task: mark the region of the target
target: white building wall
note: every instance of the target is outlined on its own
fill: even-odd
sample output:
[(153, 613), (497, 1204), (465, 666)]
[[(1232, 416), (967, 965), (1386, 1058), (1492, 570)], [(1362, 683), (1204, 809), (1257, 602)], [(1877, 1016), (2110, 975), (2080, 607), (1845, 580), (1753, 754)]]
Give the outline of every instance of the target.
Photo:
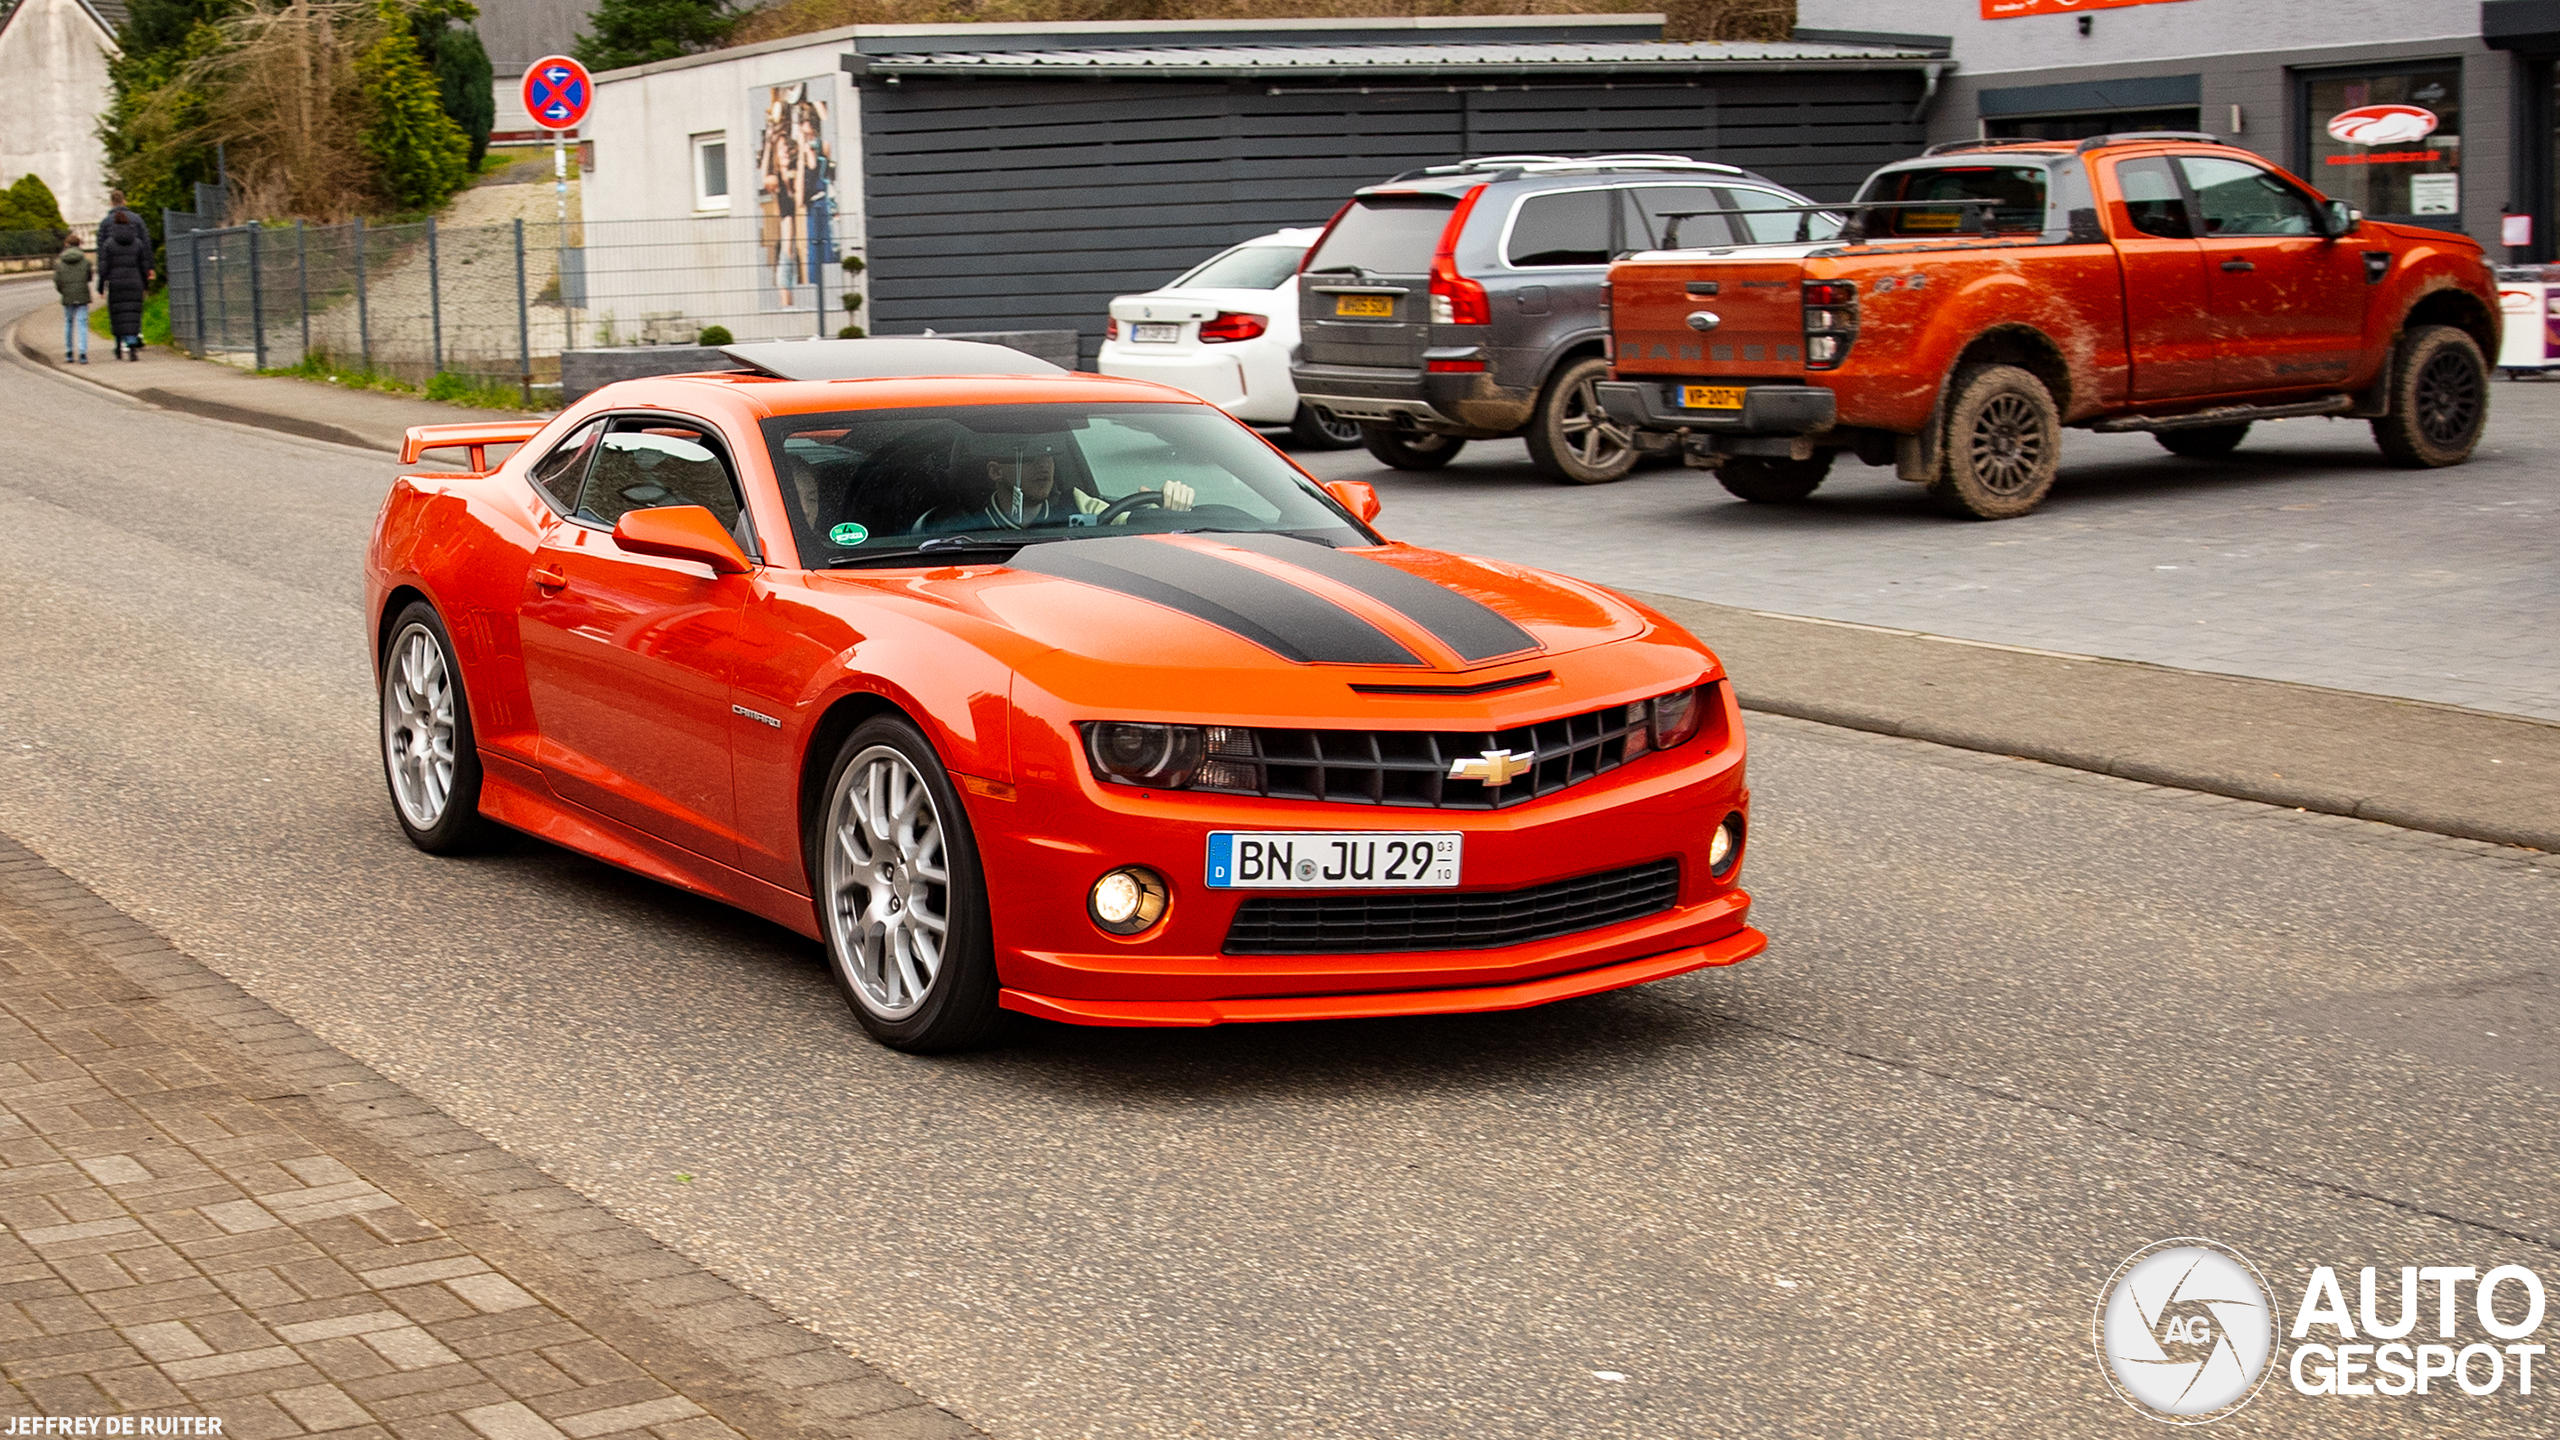
[[(598, 75), (594, 104), (579, 133), (593, 143), (593, 170), (582, 178), (589, 247), (611, 246), (622, 234), (668, 236), (689, 228), (697, 235), (685, 252), (670, 248), (619, 279), (595, 266), (613, 263), (601, 252), (590, 260), (590, 307), (638, 316), (668, 308), (634, 309), (663, 278), (690, 264), (701, 273), (735, 277), (754, 266), (759, 244), (753, 151), (763, 123), (759, 98), (767, 88), (812, 79), (832, 83), (828, 143), (835, 162), (834, 248), (843, 254), (862, 254), (866, 248), (858, 88), (837, 68), (853, 31), (848, 28)], [(763, 336), (789, 338), (814, 332), (810, 318), (759, 306), (740, 324), (737, 303), (714, 298), (736, 284), (733, 277), (699, 291), (697, 313), (723, 322), (741, 340)], [(694, 146), (698, 136), (719, 132), (728, 144), (729, 197), (725, 207), (696, 208)], [(842, 269), (830, 269), (828, 334), (845, 320), (838, 298), (846, 280)]]
[(0, 186), (32, 171), (55, 193), (65, 219), (77, 229), (92, 232), (108, 210), (107, 158), (95, 132), (111, 96), (106, 64), (114, 43), (94, 15), (76, 0), (23, 0), (0, 33), (0, 95), (7, 95), (5, 120), (0, 122)]
[[(1951, 36), (1959, 73), (1976, 77), (2014, 71), (2220, 58), (2240, 52), (2478, 37), (2481, 23), (2477, 0), (2167, 0), (2161, 4), (1983, 19), (1979, 0), (1798, 0), (1797, 26), (1806, 29)], [(2084, 17), (2091, 33), (2079, 33)]]

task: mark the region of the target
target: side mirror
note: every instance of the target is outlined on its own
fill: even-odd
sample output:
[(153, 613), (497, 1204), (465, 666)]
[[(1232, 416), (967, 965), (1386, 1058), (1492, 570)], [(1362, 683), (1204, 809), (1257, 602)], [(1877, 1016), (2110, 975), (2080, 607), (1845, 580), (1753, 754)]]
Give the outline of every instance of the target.
[(2326, 233), (2333, 238), (2342, 237), (2354, 234), (2363, 218), (2361, 212), (2352, 208), (2344, 201), (2330, 200), (2325, 205)]
[(630, 552), (707, 564), (716, 575), (748, 573), (752, 566), (732, 535), (707, 508), (697, 505), (679, 505), (629, 511), (618, 520), (612, 533), (617, 545)]
[(1323, 489), (1364, 524), (1372, 522), (1382, 510), (1382, 503), (1372, 485), (1366, 482), (1337, 480), (1323, 483)]

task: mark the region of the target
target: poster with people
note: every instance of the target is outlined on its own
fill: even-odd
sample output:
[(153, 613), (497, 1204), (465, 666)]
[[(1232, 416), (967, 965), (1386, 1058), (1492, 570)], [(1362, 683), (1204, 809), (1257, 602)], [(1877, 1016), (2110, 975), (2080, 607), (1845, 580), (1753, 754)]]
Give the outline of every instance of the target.
[(835, 169), (830, 126), (835, 78), (824, 76), (778, 85), (752, 87), (751, 100), (757, 114), (755, 166), (762, 265), (760, 309), (770, 312), (812, 309), (819, 304), (831, 269), (839, 260), (835, 230)]

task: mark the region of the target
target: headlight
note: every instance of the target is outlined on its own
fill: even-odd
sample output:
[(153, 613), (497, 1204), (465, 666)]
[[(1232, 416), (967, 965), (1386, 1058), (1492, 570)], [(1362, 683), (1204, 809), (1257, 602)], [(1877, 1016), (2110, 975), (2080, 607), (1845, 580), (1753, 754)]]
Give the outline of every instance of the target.
[(1104, 779), (1153, 788), (1180, 788), (1188, 784), (1206, 752), (1203, 733), (1199, 727), (1133, 722), (1095, 722), (1084, 728), (1089, 756), (1097, 774)]
[(1625, 759), (1631, 760), (1649, 750), (1674, 748), (1695, 736), (1701, 726), (1708, 704), (1712, 703), (1711, 688), (1704, 685), (1628, 705), (1624, 719), (1627, 729)]
[(1088, 902), (1089, 914), (1096, 925), (1113, 935), (1135, 935), (1155, 925), (1167, 910), (1168, 890), (1160, 876), (1145, 867), (1127, 866), (1107, 872), (1093, 885)]

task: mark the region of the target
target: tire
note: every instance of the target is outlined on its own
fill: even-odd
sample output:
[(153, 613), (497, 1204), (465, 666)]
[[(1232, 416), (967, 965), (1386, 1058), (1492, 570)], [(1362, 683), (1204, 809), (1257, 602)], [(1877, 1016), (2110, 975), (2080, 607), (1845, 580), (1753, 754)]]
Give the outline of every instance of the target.
[(2058, 468), (2060, 429), (2058, 412), (2049, 391), (2035, 375), (2019, 367), (1998, 364), (1971, 366), (1958, 373), (1945, 424), (1944, 450), (1938, 479), (1928, 487), (1932, 500), (1950, 514), (1977, 519), (2011, 519), (2031, 512), (2050, 493)]
[(1376, 459), (1394, 468), (1413, 471), (1437, 470), (1449, 464), (1467, 443), (1459, 438), (1425, 432), (1400, 431), (1385, 425), (1363, 424), (1361, 428), (1362, 444)]
[(2451, 326), (2429, 325), (2410, 330), (2396, 357), (2387, 413), (2371, 422), (2375, 442), (2391, 463), (2410, 468), (2437, 468), (2464, 463), (2474, 451), (2484, 426), (2488, 407), (2488, 367), (2475, 341), (2465, 332)]
[(1622, 478), (1633, 469), (1639, 456), (1631, 433), (1604, 412), (1596, 393), (1596, 382), (1607, 377), (1609, 362), (1595, 355), (1565, 362), (1550, 379), (1524, 435), (1533, 465), (1551, 478), (1575, 484), (1609, 483)]
[(982, 871), (966, 814), (946, 772), (925, 737), (903, 718), (883, 716), (864, 722), (845, 741), (829, 771), (811, 863), (831, 974), (862, 1026), (882, 1044), (915, 1054), (967, 1049), (985, 1040), (998, 1017), (996, 977)]
[(2163, 448), (2175, 455), (2191, 458), (2220, 458), (2229, 454), (2241, 444), (2251, 427), (2244, 422), (2239, 424), (2192, 428), (2155, 432), (2154, 437)]
[(1289, 426), (1289, 437), (1296, 447), (1314, 450), (1341, 450), (1359, 447), (1363, 441), (1362, 427), (1357, 422), (1347, 420), (1319, 407), (1301, 401)]
[(483, 774), (477, 754), (466, 689), (451, 638), (434, 608), (422, 601), (410, 604), (396, 617), (383, 653), (378, 682), (385, 774), (396, 817), (413, 846), (438, 855), (469, 853), (496, 837), (498, 827), (478, 813)]
[(1742, 500), (1763, 504), (1793, 504), (1806, 500), (1825, 479), (1833, 463), (1834, 452), (1823, 450), (1810, 459), (1799, 461), (1770, 457), (1737, 455), (1726, 458), (1715, 472), (1720, 485)]

